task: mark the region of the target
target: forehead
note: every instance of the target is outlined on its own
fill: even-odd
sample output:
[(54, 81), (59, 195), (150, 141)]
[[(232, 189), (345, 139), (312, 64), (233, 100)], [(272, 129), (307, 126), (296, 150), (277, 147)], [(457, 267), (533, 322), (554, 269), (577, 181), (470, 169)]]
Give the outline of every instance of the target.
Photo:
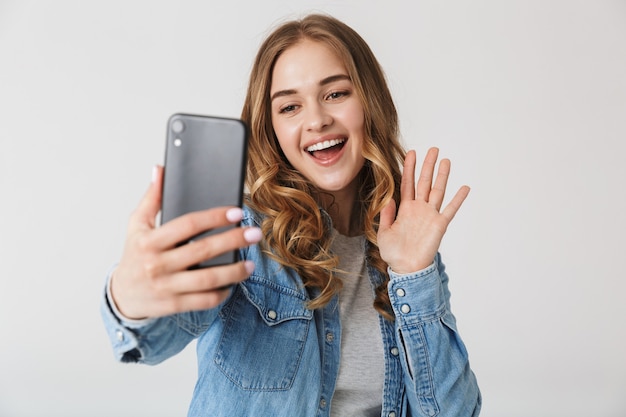
[(272, 73), (271, 84), (271, 91), (287, 88), (292, 89), (311, 84), (317, 84), (321, 80), (331, 75), (348, 74), (343, 61), (337, 52), (329, 46), (323, 42), (306, 39), (290, 47), (283, 52), (277, 60)]

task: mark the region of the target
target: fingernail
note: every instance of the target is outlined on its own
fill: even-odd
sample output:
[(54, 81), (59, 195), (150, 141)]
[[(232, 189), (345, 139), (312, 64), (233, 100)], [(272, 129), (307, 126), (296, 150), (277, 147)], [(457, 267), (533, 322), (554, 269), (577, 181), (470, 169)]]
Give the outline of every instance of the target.
[(262, 233), (260, 229), (260, 228), (255, 227), (251, 227), (244, 230), (244, 239), (249, 243), (255, 243), (259, 242), (262, 238)]
[(245, 261), (244, 264), (244, 266), (248, 274), (252, 274), (254, 272), (255, 266), (254, 262), (252, 261)]
[(241, 208), (230, 208), (226, 213), (226, 217), (229, 221), (234, 223), (239, 221), (241, 220), (243, 216), (243, 212)]
[(157, 166), (156, 165), (152, 167), (151, 182), (154, 183), (156, 179), (157, 175)]

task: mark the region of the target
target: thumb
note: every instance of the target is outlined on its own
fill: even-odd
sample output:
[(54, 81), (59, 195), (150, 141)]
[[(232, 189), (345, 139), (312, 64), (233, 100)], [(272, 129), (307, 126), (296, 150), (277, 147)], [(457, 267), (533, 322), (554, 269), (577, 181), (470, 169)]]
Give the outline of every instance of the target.
[(163, 172), (163, 167), (159, 165), (154, 165), (152, 173), (152, 179), (151, 183), (131, 217), (129, 228), (134, 229), (154, 228), (157, 214), (160, 210), (162, 190)]
[(391, 199), (383, 208), (380, 213), (380, 217), (379, 232), (383, 231), (391, 227), (395, 219), (396, 213), (396, 204), (394, 199)]

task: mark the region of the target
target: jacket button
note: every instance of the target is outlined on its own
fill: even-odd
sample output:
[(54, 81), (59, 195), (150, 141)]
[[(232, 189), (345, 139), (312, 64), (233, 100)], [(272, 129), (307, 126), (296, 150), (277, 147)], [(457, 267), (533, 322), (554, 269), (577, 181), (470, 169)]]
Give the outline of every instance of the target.
[(277, 314), (276, 311), (272, 310), (269, 310), (267, 314), (267, 317), (271, 320), (275, 320), (277, 318)]
[(399, 354), (399, 349), (396, 347), (392, 347), (390, 351), (393, 356), (398, 356)]
[(320, 406), (321, 408), (325, 408), (327, 404), (326, 400), (322, 398), (320, 401)]
[(334, 334), (330, 332), (329, 331), (326, 335), (326, 341), (330, 343), (332, 343), (334, 340)]
[(402, 288), (398, 288), (396, 291), (396, 295), (399, 297), (404, 297), (406, 294), (404, 289)]
[(396, 413), (393, 411), (392, 411), (387, 415), (390, 417), (396, 417)]
[(411, 310), (410, 306), (407, 304), (403, 304), (401, 307), (401, 312), (405, 314), (408, 314)]
[(125, 341), (124, 340), (124, 334), (121, 330), (117, 330), (116, 333), (116, 337), (119, 342)]

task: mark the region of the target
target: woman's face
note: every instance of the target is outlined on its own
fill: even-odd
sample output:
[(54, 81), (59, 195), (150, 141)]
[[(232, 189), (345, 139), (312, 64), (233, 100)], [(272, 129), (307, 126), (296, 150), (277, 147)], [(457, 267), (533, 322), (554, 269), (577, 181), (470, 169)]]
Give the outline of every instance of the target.
[(291, 165), (320, 189), (336, 195), (345, 192), (355, 192), (357, 176), (364, 164), (362, 153), (364, 134), (364, 112), (342, 60), (325, 44), (309, 40), (305, 40), (287, 49), (278, 59), (273, 70), (270, 90), (272, 123), (281, 148)]

